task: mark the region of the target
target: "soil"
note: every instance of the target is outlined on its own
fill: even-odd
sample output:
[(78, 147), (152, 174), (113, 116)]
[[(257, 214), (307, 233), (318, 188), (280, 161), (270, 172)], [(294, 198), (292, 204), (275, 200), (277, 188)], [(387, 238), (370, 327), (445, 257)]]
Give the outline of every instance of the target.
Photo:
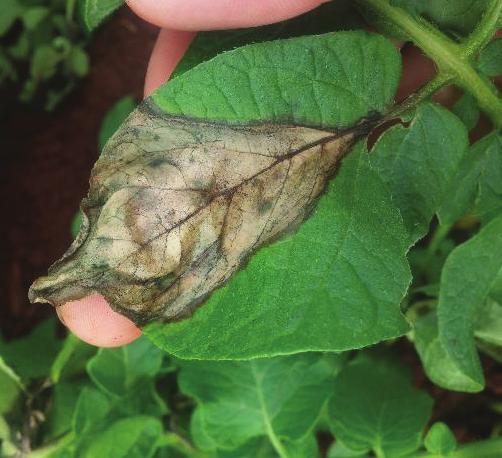
[[(144, 74), (157, 31), (124, 9), (96, 34), (90, 47), (91, 73), (81, 86), (52, 114), (22, 111), (13, 113), (1, 123), (6, 131), (0, 133), (2, 161), (0, 173), (0, 213), (3, 221), (0, 225), (0, 293), (2, 300), (0, 327), (3, 336), (13, 338), (28, 332), (38, 321), (52, 314), (51, 307), (30, 304), (27, 299), (27, 291), (33, 280), (46, 272), (48, 266), (63, 253), (71, 241), (70, 225), (82, 197), (87, 192), (89, 172), (97, 157), (97, 135), (103, 116), (113, 103), (125, 95), (132, 94), (139, 100), (142, 95)], [(452, 427), (461, 442), (487, 437), (495, 423), (500, 420), (490, 408), (491, 403), (502, 396), (502, 367), (487, 358), (483, 359), (488, 388), (481, 394), (473, 395), (446, 391), (432, 385), (425, 376), (415, 351), (409, 343), (403, 340), (395, 347), (414, 369), (414, 376), (417, 386), (425, 389), (436, 399), (433, 421), (443, 420)]]

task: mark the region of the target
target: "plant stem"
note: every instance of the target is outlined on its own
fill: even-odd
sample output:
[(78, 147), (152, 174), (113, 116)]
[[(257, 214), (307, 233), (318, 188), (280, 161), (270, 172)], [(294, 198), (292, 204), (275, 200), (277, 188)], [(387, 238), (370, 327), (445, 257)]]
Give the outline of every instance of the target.
[(470, 63), (470, 56), (478, 45), (484, 41), (486, 34), (493, 33), (494, 29), (488, 31), (488, 26), (492, 25), (492, 17), (500, 6), (501, 0), (494, 0), (489, 11), (485, 16), (486, 20), (476, 30), (471, 40), (471, 44), (466, 47), (451, 40), (422, 18), (416, 19), (409, 14), (405, 10), (398, 7), (391, 6), (387, 0), (359, 0), (371, 8), (386, 20), (392, 23), (400, 29), (437, 64), (440, 76), (448, 79), (453, 78), (455, 83), (463, 89), (471, 93), (476, 99), (481, 109), (490, 117), (497, 128), (502, 128), (502, 101), (495, 86), (491, 81), (480, 76)]
[(493, 37), (495, 29), (496, 30), (498, 21), (502, 11), (502, 0), (492, 0), (490, 5), (487, 8), (482, 19), (474, 31), (462, 45), (465, 53), (468, 57), (474, 55), (486, 46)]
[[(495, 439), (490, 439), (483, 441), (476, 442), (460, 447), (455, 451), (448, 455), (448, 458), (498, 458), (502, 449), (502, 438), (497, 438)], [(413, 455), (409, 458), (444, 458), (445, 455), (425, 452)]]

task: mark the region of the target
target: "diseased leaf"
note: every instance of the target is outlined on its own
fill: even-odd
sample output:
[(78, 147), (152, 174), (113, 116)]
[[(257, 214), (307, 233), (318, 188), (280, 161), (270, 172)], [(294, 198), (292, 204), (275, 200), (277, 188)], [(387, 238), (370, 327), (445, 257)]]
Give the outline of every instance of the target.
[(424, 103), (418, 107), (409, 127), (397, 125), (389, 129), (381, 136), (370, 155), (371, 163), (379, 172), (388, 185), (399, 208), (409, 232), (412, 244), (422, 237), (428, 232), (430, 221), (445, 199), (449, 197), (449, 189), (458, 172), (463, 159), (468, 153), (468, 141), (467, 130), (458, 118), (446, 109), (430, 103)]
[(438, 309), (438, 325), (440, 342), (460, 372), (477, 384), (479, 390), (484, 388), (484, 378), (474, 342), (474, 319), (478, 308), (482, 306), (488, 296), (498, 274), (502, 267), (502, 214), (489, 223), (475, 236), (455, 249), (448, 258), (444, 266), (441, 282)]
[(191, 319), (166, 325), (154, 323), (145, 329), (145, 334), (164, 350), (186, 359), (244, 359), (313, 350), (338, 351), (359, 347), (406, 333), (407, 326), (398, 308), (409, 285), (410, 275), (406, 259), (408, 238), (401, 219), (381, 178), (370, 168), (368, 155), (361, 144), (343, 163), (338, 174), (312, 216), (295, 235), (262, 250), (251, 259), (246, 269), (238, 273), (230, 284), (216, 291), (206, 303)]
[(320, 414), (321, 409), (331, 393), (333, 378), (339, 370), (337, 361), (343, 361), (343, 357), (335, 357), (334, 365), (328, 357), (312, 354), (302, 354), (293, 356), (238, 362), (224, 361), (220, 362), (184, 361), (180, 362), (182, 368), (179, 381), (182, 392), (195, 398), (198, 405), (192, 419), (192, 434), (197, 445), (208, 450), (220, 449), (233, 450), (242, 446), (252, 439), (266, 436), (276, 449), (287, 448), (285, 440), (295, 441), (303, 438), (314, 426)]
[[(61, 303), (99, 291), (115, 309), (141, 324), (155, 319), (171, 320), (186, 317), (216, 288), (224, 284), (258, 248), (295, 229), (311, 211), (342, 156), (360, 136), (365, 135), (393, 98), (399, 77), (399, 57), (392, 45), (383, 38), (360, 31), (284, 40), (247, 46), (221, 55), (186, 72), (158, 90), (126, 123), (107, 145), (93, 172), (90, 193), (82, 205), (87, 218), (76, 241), (62, 260), (51, 268), (50, 276), (36, 282), (30, 293), (32, 300)], [(302, 321), (313, 305), (312, 286), (300, 281), (297, 292), (302, 308), (290, 314), (291, 303), (278, 303), (276, 271), (293, 239), (298, 253), (313, 249), (319, 252), (310, 268), (316, 270), (324, 263), (323, 283), (336, 284), (330, 292), (319, 291), (320, 306), (333, 326), (338, 322), (333, 304), (358, 323), (354, 334), (354, 323), (343, 323), (348, 342), (327, 323), (325, 332), (334, 336), (336, 347), (351, 348), (401, 334), (406, 327), (397, 307), (410, 280), (404, 255), (407, 249), (399, 214), (361, 153), (348, 169), (344, 192), (349, 206), (339, 206), (340, 223), (327, 216), (334, 208), (325, 208), (323, 233), (328, 225), (334, 232), (318, 240), (318, 248), (297, 235), (275, 245), (280, 250), (258, 269), (266, 280), (259, 283), (260, 287), (274, 281), (273, 289), (264, 288), (266, 305), (288, 322), (291, 330), (304, 327)], [(294, 352), (308, 348), (318, 348), (321, 340), (308, 331), (310, 341), (299, 343), (289, 339), (291, 348), (271, 347), (269, 341), (241, 353), (260, 354)], [(232, 312), (246, 317), (246, 303), (257, 302), (251, 293), (232, 304)], [(353, 228), (361, 223), (370, 232), (385, 220), (381, 233), (360, 236)], [(363, 196), (354, 195), (353, 179), (372, 182), (370, 192), (366, 182)], [(305, 256), (297, 256), (295, 261), (306, 279)], [(232, 315), (226, 316), (222, 338), (228, 336)], [(180, 343), (193, 348), (192, 355), (201, 351), (187, 337)], [(331, 258), (322, 253), (321, 244), (330, 244)], [(224, 351), (240, 351), (235, 342)], [(379, 224), (365, 224), (371, 217), (379, 220)], [(261, 323), (253, 332), (265, 332)], [(208, 336), (198, 328), (199, 338)], [(352, 250), (361, 252), (352, 260)], [(382, 322), (376, 328), (373, 316)]]
[(328, 420), (335, 439), (351, 450), (363, 453), (373, 450), (376, 456), (395, 457), (404, 456), (418, 449), (420, 445), (423, 430), (431, 414), (433, 400), (425, 393), (421, 392), (412, 386), (409, 376), (404, 369), (390, 358), (362, 353), (338, 375), (334, 382), (334, 394), (329, 404), (328, 413)]

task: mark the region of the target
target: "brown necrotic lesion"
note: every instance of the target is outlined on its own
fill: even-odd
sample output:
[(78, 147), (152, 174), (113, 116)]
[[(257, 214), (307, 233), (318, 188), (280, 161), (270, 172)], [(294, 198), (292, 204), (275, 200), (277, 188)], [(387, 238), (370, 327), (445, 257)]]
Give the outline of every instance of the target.
[(213, 290), (226, 282), (258, 248), (297, 227), (307, 216), (335, 170), (340, 157), (349, 150), (361, 132), (361, 126), (336, 132), (308, 127), (263, 123), (259, 125), (230, 125), (154, 114), (146, 105), (133, 114), (108, 144), (92, 171), (90, 193), (81, 206), (90, 221), (64, 258), (51, 268), (48, 276), (37, 280), (30, 291), (31, 299), (59, 304), (93, 293), (103, 294), (115, 309), (141, 324), (155, 319), (172, 320), (188, 316)]

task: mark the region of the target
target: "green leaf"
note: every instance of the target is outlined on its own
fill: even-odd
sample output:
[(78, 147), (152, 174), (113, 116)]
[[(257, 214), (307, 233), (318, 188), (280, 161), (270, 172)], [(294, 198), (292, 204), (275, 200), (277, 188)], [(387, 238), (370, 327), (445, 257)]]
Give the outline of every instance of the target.
[(77, 46), (73, 46), (69, 55), (68, 60), (72, 73), (81, 78), (87, 75), (89, 71), (89, 59), (88, 55), (83, 48)]
[(24, 389), (20, 379), (8, 365), (4, 361), (0, 356), (0, 415), (8, 412), (13, 406)]
[(168, 324), (154, 323), (145, 328), (144, 333), (159, 347), (182, 358), (191, 359), (244, 359), (313, 350), (337, 351), (360, 347), (401, 335), (406, 332), (407, 326), (399, 310), (399, 305), (408, 287), (410, 276), (405, 256), (408, 248), (407, 236), (400, 217), (381, 178), (370, 168), (368, 155), (361, 145), (345, 159), (337, 176), (321, 200), (311, 218), (302, 225), (296, 234), (262, 250), (251, 259), (246, 269), (236, 274), (230, 284), (216, 291), (201, 309), (189, 320)]
[(475, 383), (460, 370), (448, 354), (439, 339), (438, 330), (438, 322), (436, 313), (432, 312), (419, 318), (414, 324), (414, 329), (413, 334), (415, 347), (419, 355), (425, 372), (428, 378), (434, 383), (443, 388), (451, 390), (471, 392), (475, 392), (479, 390), (479, 384)]
[(52, 364), (50, 372), (51, 380), (55, 383), (59, 382), (62, 379), (68, 378), (75, 374), (81, 373), (85, 371), (85, 367), (87, 360), (93, 356), (97, 351), (96, 347), (87, 344), (74, 335), (69, 333), (65, 340), (61, 349)]
[(312, 430), (332, 389), (332, 380), (339, 368), (337, 367), (341, 357), (335, 357), (335, 364), (328, 358), (313, 354), (301, 355), (239, 362), (221, 361), (223, 362), (180, 361), (181, 369), (179, 380), (180, 388), (183, 393), (196, 399), (197, 407), (192, 426), (195, 442), (207, 449), (224, 449), (231, 450), (243, 445), (251, 439), (266, 436), (278, 451), (284, 449), (283, 439), (299, 440)]
[(446, 261), (441, 279), (440, 292), (438, 307), (438, 325), (440, 342), (459, 370), (482, 390), (484, 386), (484, 380), (481, 367), (473, 339), (475, 312), (485, 301), (502, 266), (502, 214), (488, 224), (476, 235), (453, 251)]
[(88, 31), (93, 31), (107, 18), (121, 6), (122, 6), (125, 0), (79, 0), (79, 13)]
[(479, 314), (480, 316), (475, 325), (475, 329), (474, 333), (476, 338), (491, 345), (502, 348), (502, 305), (489, 299), (486, 304), (482, 308)]
[(394, 457), (403, 456), (417, 450), (421, 443), (422, 433), (431, 414), (432, 400), (427, 394), (414, 388), (406, 371), (391, 358), (366, 354), (361, 354), (342, 371), (334, 381), (334, 394), (329, 404), (328, 419), (331, 429), (338, 441), (351, 450), (363, 453), (373, 450), (376, 456)]
[(441, 224), (447, 226), (451, 225), (470, 211), (483, 215), (484, 219), (489, 219), (490, 215), (498, 212), (501, 207), (502, 190), (497, 182), (497, 176), (502, 166), (502, 142), (499, 135), (493, 133), (486, 136), (474, 144), (463, 160), (456, 177), (452, 182), (448, 193), (450, 197), (443, 204), (438, 213)]
[(346, 447), (340, 442), (336, 442), (329, 448), (327, 458), (366, 458), (370, 455), (360, 452), (351, 450)]
[(249, 45), (222, 54), (172, 80), (153, 93), (152, 99), (159, 108), (170, 114), (230, 122), (270, 121), (322, 127), (349, 126), (372, 113), (383, 113), (394, 96), (400, 76), (400, 59), (390, 42), (382, 37), (358, 31), (296, 38)]
[(477, 66), (478, 70), (484, 74), (489, 77), (494, 77), (502, 74), (502, 38), (497, 38), (488, 44), (481, 52), (478, 58)]
[(445, 456), (453, 452), (457, 446), (456, 438), (448, 426), (441, 422), (435, 422), (428, 432), (424, 440), (424, 444), (426, 448), (430, 453), (438, 454)]
[(3, 342), (0, 338), (0, 354), (8, 365), (24, 380), (46, 377), (49, 375), (51, 365), (61, 346), (61, 342), (56, 337), (56, 320), (52, 318), (38, 324), (26, 337), (19, 338), (10, 342)]
[(19, 452), (16, 447), (11, 436), (11, 431), (7, 422), (4, 417), (0, 415), (0, 456), (5, 457), (11, 457), (17, 455)]
[(386, 131), (379, 139), (370, 156), (372, 166), (378, 170), (390, 189), (394, 198), (400, 209), (412, 243), (423, 237), (428, 232), (431, 219), (448, 196), (448, 192), (452, 182), (456, 176), (461, 163), (468, 151), (468, 138), (466, 129), (460, 120), (445, 108), (429, 103), (424, 103), (418, 107), (409, 127), (397, 125)]
[(110, 401), (106, 395), (97, 389), (90, 387), (84, 387), (78, 399), (73, 417), (72, 418), (72, 429), (77, 435), (81, 435), (100, 426), (100, 424), (110, 411), (112, 407)]
[(100, 349), (96, 355), (87, 363), (87, 370), (90, 377), (98, 387), (110, 394), (120, 396), (125, 395), (138, 382), (144, 379), (153, 378), (160, 369), (162, 362), (163, 355), (161, 351), (144, 338), (140, 338), (128, 345), (116, 348), (104, 349)]
[(8, 32), (8, 31), (13, 24), (15, 20), (19, 17), (23, 10), (23, 7), (18, 0), (2, 0), (2, 14), (0, 14), (0, 37)]
[[(162, 348), (184, 358), (246, 358), (316, 350), (338, 350), (356, 348), (403, 334), (408, 327), (398, 308), (411, 279), (405, 256), (409, 246), (401, 217), (383, 183), (368, 163), (368, 155), (359, 149), (347, 158), (337, 179), (311, 219), (295, 234), (270, 246), (265, 243), (293, 230), (313, 208), (315, 192), (324, 187), (325, 178), (307, 171), (319, 168), (317, 159), (293, 173), (283, 200), (289, 208), (272, 217), (277, 196), (283, 196), (282, 173), (268, 175), (275, 193), (271, 200), (256, 196), (261, 203), (244, 212), (240, 200), (249, 203), (262, 186), (252, 186), (243, 179), (239, 164), (270, 162), (270, 146), (278, 139), (305, 131), (316, 138), (323, 131), (337, 138), (346, 128), (357, 137), (363, 136), (393, 99), (400, 74), (400, 56), (390, 42), (381, 37), (362, 32), (344, 32), (246, 46), (220, 55), (175, 78), (135, 111), (105, 149), (97, 165), (105, 184), (95, 179), (91, 196), (98, 199), (95, 206), (86, 200), (89, 220), (74, 247), (85, 244), (31, 288), (30, 299), (60, 303), (91, 290), (103, 294), (115, 308), (142, 325), (149, 320), (185, 317), (218, 286), (222, 285), (259, 246), (267, 245), (226, 287), (218, 290), (192, 319), (150, 328), (145, 332)], [(135, 185), (144, 190), (145, 202), (128, 201), (132, 205), (147, 206), (153, 211), (130, 213), (134, 218), (113, 217), (125, 209), (114, 200), (131, 192)], [(226, 203), (230, 199), (232, 226), (227, 218), (218, 219), (216, 229), (192, 230), (192, 224), (205, 227), (208, 194), (213, 219), (213, 204), (223, 216)], [(220, 143), (223, 128), (225, 135), (238, 135), (241, 143), (215, 149), (214, 133)], [(137, 239), (119, 234), (133, 229), (128, 223), (137, 217), (143, 246), (138, 250)], [(283, 158), (272, 167), (299, 153), (290, 150), (292, 141), (286, 140), (277, 146)], [(182, 238), (171, 230), (176, 221), (191, 233), (199, 236)], [(166, 180), (182, 180), (175, 190), (176, 196), (164, 194)], [(180, 173), (179, 168), (192, 167), (201, 177)], [(239, 184), (219, 197), (219, 186), (228, 190), (229, 180)], [(313, 152), (301, 133), (300, 150)], [(170, 216), (175, 208), (175, 222), (159, 219), (158, 214)], [(327, 127), (327, 131), (295, 125), (300, 123)], [(235, 168), (221, 159), (227, 157), (237, 163)], [(165, 245), (164, 236), (174, 237), (173, 244)], [(248, 235), (248, 224), (236, 223), (245, 218), (254, 234)], [(240, 193), (234, 204), (228, 195)], [(161, 245), (168, 250), (170, 256), (162, 256)], [(338, 157), (333, 153), (322, 156), (328, 160)], [(186, 257), (176, 251), (181, 243)], [(245, 227), (237, 239), (231, 235)], [(177, 218), (188, 211), (189, 219)], [(150, 234), (153, 227), (162, 237)], [(130, 248), (133, 256), (123, 259)], [(214, 157), (217, 165), (205, 162)], [(160, 200), (147, 202), (156, 194)], [(174, 149), (173, 139), (182, 144)], [(235, 158), (242, 153), (246, 162)]]
[(480, 110), (476, 99), (470, 93), (465, 93), (453, 106), (452, 110), (455, 115), (459, 117), (466, 127), (468, 131), (471, 131), (478, 123), (480, 116)]
[(35, 48), (31, 61), (30, 71), (33, 78), (37, 81), (41, 81), (48, 80), (56, 74), (58, 64), (63, 60), (62, 55), (51, 46), (43, 44)]
[(132, 96), (125, 96), (116, 102), (107, 112), (102, 122), (98, 136), (98, 146), (101, 152), (106, 143), (112, 136), (128, 116), (136, 107), (136, 102)]
[(41, 6), (36, 6), (29, 8), (22, 13), (22, 18), (24, 25), (27, 30), (33, 30), (45, 19), (50, 15), (51, 11), (47, 7)]
[(94, 435), (90, 441), (79, 450), (78, 456), (84, 458), (95, 458), (99, 457), (116, 458), (148, 458), (153, 456), (158, 446), (158, 442), (161, 436), (163, 430), (162, 425), (158, 419), (146, 416), (136, 416), (118, 420), (98, 434)]
[(202, 62), (206, 61), (225, 51), (228, 51), (249, 44), (307, 35), (313, 35), (340, 30), (353, 30), (362, 27), (361, 17), (357, 14), (352, 0), (338, 0), (334, 2), (327, 2), (307, 13), (286, 21), (259, 27), (255, 27), (242, 29), (204, 32), (199, 32), (178, 64), (171, 77), (178, 76)]
[(43, 436), (45, 440), (55, 439), (61, 436), (72, 428), (72, 423), (70, 420), (74, 415), (78, 400), (87, 389), (88, 380), (74, 380), (70, 382), (62, 381), (54, 385), (51, 401), (47, 414), (47, 419), (43, 426)]

